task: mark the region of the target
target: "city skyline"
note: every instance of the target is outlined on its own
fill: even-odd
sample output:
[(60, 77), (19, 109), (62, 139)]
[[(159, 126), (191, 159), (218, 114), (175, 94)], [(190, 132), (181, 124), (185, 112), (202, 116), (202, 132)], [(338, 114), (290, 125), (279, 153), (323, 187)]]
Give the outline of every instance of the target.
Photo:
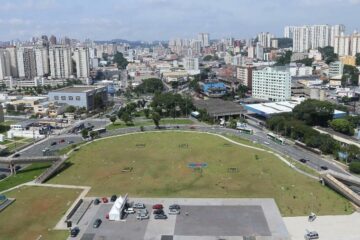
[(322, 0), (312, 1), (308, 0), (292, 1), (279, 0), (275, 1), (262, 0), (255, 3), (249, 0), (225, 0), (220, 3), (201, 0), (194, 2), (187, 0), (151, 0), (119, 1), (111, 0), (99, 2), (95, 1), (83, 1), (33, 0), (19, 1), (2, 0), (0, 8), (0, 41), (6, 41), (14, 39), (27, 40), (34, 36), (39, 36), (45, 34), (49, 35), (53, 34), (62, 37), (67, 36), (80, 39), (106, 40), (120, 38), (124, 39), (149, 41), (160, 40), (168, 40), (175, 37), (186, 38), (195, 38), (198, 32), (209, 32), (212, 39), (226, 37), (248, 38), (253, 37), (260, 32), (270, 32), (279, 37), (283, 37), (283, 30), (286, 25), (328, 24), (344, 24), (347, 28), (347, 33), (351, 33), (358, 28), (355, 19), (357, 8), (360, 4), (360, 0)]

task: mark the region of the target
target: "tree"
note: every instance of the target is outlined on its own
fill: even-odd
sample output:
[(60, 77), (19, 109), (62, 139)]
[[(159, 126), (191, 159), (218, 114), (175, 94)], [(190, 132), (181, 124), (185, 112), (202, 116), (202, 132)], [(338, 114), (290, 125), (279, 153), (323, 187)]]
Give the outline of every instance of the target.
[(320, 48), (322, 47), (318, 48), (318, 49), (326, 63), (326, 64), (330, 64), (330, 63), (338, 60), (338, 55), (334, 53), (334, 48), (330, 46), (326, 46), (328, 47)]
[(303, 102), (295, 107), (293, 110), (293, 115), (296, 119), (300, 120), (305, 121), (306, 124), (312, 126), (318, 125), (323, 126), (327, 126), (329, 120), (332, 120), (335, 107), (332, 103), (326, 101), (322, 101), (310, 99), (308, 99)]
[(360, 162), (353, 162), (349, 164), (349, 168), (350, 172), (357, 174), (360, 174)]
[(126, 69), (127, 65), (128, 65), (128, 61), (124, 58), (122, 53), (118, 52), (114, 55), (113, 61), (115, 62), (113, 63), (116, 63), (118, 68), (121, 69)]
[(94, 102), (95, 108), (100, 109), (104, 109), (105, 107), (105, 105), (102, 94), (104, 93), (98, 93), (95, 95)]
[(211, 55), (206, 55), (203, 59), (203, 61), (209, 61), (213, 60), (213, 56)]
[(111, 117), (109, 118), (113, 125), (114, 125), (115, 121), (116, 123), (117, 117), (115, 115), (111, 115), (113, 116), (109, 116)]
[(87, 138), (88, 138), (89, 133), (88, 128), (87, 130), (86, 128), (81, 131), (82, 138), (86, 139)]
[(76, 107), (75, 107), (71, 105), (69, 106), (65, 109), (65, 112), (70, 113), (74, 113), (76, 111)]
[(149, 118), (150, 114), (150, 110), (147, 108), (145, 109), (144, 110), (144, 114), (146, 118)]
[(292, 51), (286, 51), (284, 55), (280, 56), (277, 60), (276, 64), (274, 65), (279, 66), (285, 66), (285, 65), (290, 63), (291, 61)]
[(132, 117), (128, 112), (124, 112), (121, 116), (121, 120), (124, 122), (125, 122), (126, 125), (128, 125), (132, 123)]
[(345, 119), (335, 119), (331, 121), (330, 120), (329, 124), (332, 129), (336, 131), (347, 135), (352, 136), (354, 135), (354, 127), (352, 124), (352, 123)]
[(297, 63), (301, 63), (305, 65), (306, 66), (312, 66), (313, 61), (314, 63), (314, 58), (307, 58), (300, 60), (296, 61)]
[(157, 112), (153, 112), (152, 115), (152, 120), (153, 120), (156, 127), (157, 128), (159, 128), (159, 126), (161, 118), (160, 114)]
[(235, 129), (236, 129), (237, 125), (237, 120), (232, 118), (231, 120), (230, 118), (229, 126), (230, 128)]
[(360, 53), (357, 53), (355, 57), (356, 57), (356, 65), (359, 66), (360, 66)]
[(91, 139), (94, 139), (98, 137), (99, 135), (100, 134), (96, 131), (91, 131), (90, 134)]
[(349, 84), (352, 85), (358, 85), (359, 74), (359, 70), (355, 67), (350, 65), (344, 65), (343, 73), (343, 77), (342, 81), (346, 83), (345, 85), (347, 85), (349, 79)]
[(139, 94), (153, 93), (157, 92), (161, 92), (164, 90), (164, 86), (162, 81), (160, 80), (162, 79), (154, 78), (150, 78), (142, 81), (142, 83), (135, 88), (134, 91)]

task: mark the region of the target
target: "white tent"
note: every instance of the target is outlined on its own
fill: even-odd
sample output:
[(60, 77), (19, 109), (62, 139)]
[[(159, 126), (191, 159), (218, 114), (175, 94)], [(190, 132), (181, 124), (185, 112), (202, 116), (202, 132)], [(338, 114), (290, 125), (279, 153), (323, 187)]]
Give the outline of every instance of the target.
[(109, 213), (109, 220), (116, 221), (120, 221), (121, 219), (121, 213), (125, 204), (125, 199), (120, 196), (121, 197), (118, 197), (111, 209)]

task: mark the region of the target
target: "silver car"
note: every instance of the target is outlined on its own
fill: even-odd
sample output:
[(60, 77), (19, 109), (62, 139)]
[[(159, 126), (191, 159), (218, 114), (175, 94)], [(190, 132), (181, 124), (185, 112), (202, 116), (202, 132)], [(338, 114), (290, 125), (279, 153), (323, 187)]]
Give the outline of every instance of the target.
[(138, 220), (149, 219), (149, 214), (147, 213), (139, 213), (136, 218), (137, 218)]
[(170, 209), (168, 214), (171, 215), (179, 215), (180, 214), (180, 210), (176, 209)]

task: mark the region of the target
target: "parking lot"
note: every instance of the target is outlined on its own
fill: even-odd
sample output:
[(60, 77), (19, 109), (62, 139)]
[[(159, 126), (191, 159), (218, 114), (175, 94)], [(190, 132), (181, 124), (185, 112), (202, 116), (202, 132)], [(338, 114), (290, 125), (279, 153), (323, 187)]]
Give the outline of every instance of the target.
[[(257, 236), (264, 240), (280, 239), (285, 240), (290, 239), (289, 235), (276, 205), (272, 199), (147, 199), (134, 199), (130, 198), (128, 203), (135, 202), (140, 202), (145, 204), (150, 214), (149, 219), (139, 220), (136, 219), (136, 214), (129, 214), (123, 221), (110, 221), (106, 219), (106, 215), (112, 207), (111, 203), (92, 205), (79, 224), (81, 230), (79, 235), (76, 239), (90, 240), (97, 239), (120, 239), (124, 240), (151, 239), (157, 240), (168, 239), (186, 240), (195, 239), (207, 240), (216, 239), (243, 239), (243, 236)], [(160, 220), (155, 219), (151, 209), (153, 204), (163, 204), (165, 213), (168, 218)], [(175, 203), (181, 205), (180, 215), (169, 215), (169, 206)], [(94, 228), (93, 224), (96, 218), (100, 218), (102, 222), (99, 228)]]

